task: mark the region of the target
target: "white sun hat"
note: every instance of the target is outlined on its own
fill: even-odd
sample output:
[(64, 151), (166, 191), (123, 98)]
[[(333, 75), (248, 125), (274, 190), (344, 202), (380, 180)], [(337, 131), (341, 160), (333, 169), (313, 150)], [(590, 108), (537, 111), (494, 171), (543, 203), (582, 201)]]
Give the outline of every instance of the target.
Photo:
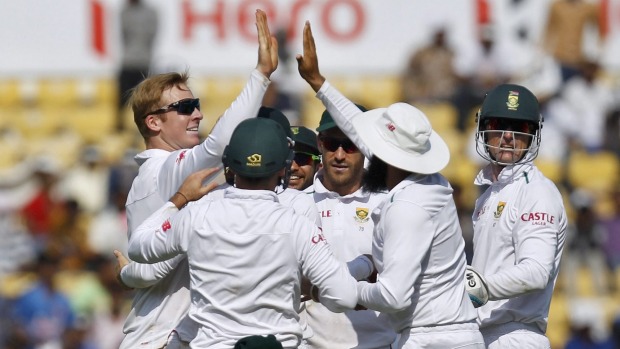
[(445, 142), (437, 133), (433, 131), (430, 122), (424, 113), (418, 109), (406, 103), (395, 103), (386, 108), (381, 108), (370, 110), (353, 118), (352, 123), (361, 140), (373, 154), (388, 164), (407, 171), (422, 174), (431, 174), (439, 172), (448, 164), (450, 157), (450, 152)]

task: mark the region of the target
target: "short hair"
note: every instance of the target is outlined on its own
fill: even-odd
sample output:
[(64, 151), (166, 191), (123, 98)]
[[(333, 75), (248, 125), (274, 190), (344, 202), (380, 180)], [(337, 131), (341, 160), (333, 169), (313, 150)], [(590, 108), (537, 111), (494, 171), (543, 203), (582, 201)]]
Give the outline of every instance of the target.
[(134, 121), (141, 135), (146, 139), (152, 136), (150, 131), (145, 122), (145, 118), (146, 114), (155, 110), (161, 107), (161, 99), (164, 91), (173, 87), (181, 89), (181, 85), (186, 85), (189, 78), (189, 71), (181, 73), (174, 72), (155, 75), (147, 78), (132, 89), (128, 104), (131, 108), (133, 112)]

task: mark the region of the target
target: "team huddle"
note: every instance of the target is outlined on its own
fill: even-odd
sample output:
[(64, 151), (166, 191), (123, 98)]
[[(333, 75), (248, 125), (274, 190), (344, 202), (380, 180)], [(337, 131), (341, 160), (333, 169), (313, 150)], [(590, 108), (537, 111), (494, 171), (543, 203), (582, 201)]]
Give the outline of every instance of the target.
[(565, 240), (566, 214), (558, 189), (533, 165), (541, 140), (542, 119), (536, 97), (523, 86), (504, 84), (489, 91), (477, 116), (476, 148), (489, 163), (475, 178), (475, 184), (487, 187), (474, 206), (474, 253), (471, 267), (466, 263), (465, 246), (450, 184), (440, 173), (450, 161), (449, 149), (422, 111), (406, 102), (369, 110), (348, 100), (321, 75), (310, 23), (304, 24), (303, 53), (297, 56), (299, 75), (306, 81), (326, 108), (315, 132), (302, 126), (291, 126), (282, 111), (260, 106), (278, 62), (277, 42), (270, 33), (265, 12), (256, 11), (259, 48), (257, 65), (241, 93), (216, 123), (208, 137), (200, 143), (198, 128), (201, 120), (200, 103), (187, 86), (188, 74), (169, 73), (151, 76), (134, 88), (129, 103), (147, 149), (135, 157), (141, 167), (126, 200), (130, 263), (117, 251), (120, 281), (137, 292), (124, 327), (125, 337), (120, 348), (311, 348), (315, 349), (456, 348), (551, 348), (545, 333), (549, 308)]

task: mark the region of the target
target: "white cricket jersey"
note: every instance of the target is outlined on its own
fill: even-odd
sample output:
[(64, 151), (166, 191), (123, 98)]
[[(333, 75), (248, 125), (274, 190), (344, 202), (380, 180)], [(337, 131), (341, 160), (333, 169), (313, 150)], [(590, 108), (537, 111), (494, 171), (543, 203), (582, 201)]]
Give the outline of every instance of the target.
[(349, 275), (346, 264), (335, 259), (320, 230), (307, 218), (294, 213), (293, 209), (280, 204), (275, 192), (259, 190), (244, 190), (231, 187), (225, 190), (224, 199), (208, 201), (187, 207), (179, 212), (171, 202), (153, 214), (135, 233), (135, 239), (129, 245), (129, 256), (144, 263), (168, 259), (180, 253), (185, 253), (189, 262), (192, 300), (190, 315), (200, 326), (197, 336), (191, 343), (192, 348), (231, 349), (238, 340), (246, 336), (274, 334), (285, 348), (297, 348), (301, 341), (302, 330), (298, 322), (300, 291), (300, 278), (302, 273), (319, 287), (321, 302), (333, 311), (342, 311), (357, 304), (356, 280)]
[(408, 328), (429, 327), (470, 323), (475, 321), (476, 313), (466, 292), (463, 283), (466, 264), (463, 239), (455, 205), (452, 196), (452, 189), (446, 179), (440, 174), (425, 175), (411, 174), (392, 189), (385, 201), (373, 211), (372, 218), (376, 223), (373, 246), (374, 262), (379, 274), (375, 284), (360, 282), (358, 286), (360, 304), (388, 313), (395, 329), (399, 332)]
[[(372, 218), (375, 223), (372, 254), (379, 274), (376, 284), (361, 282), (357, 285), (361, 304), (387, 314), (397, 332), (410, 328), (451, 325), (468, 330), (477, 315), (465, 290), (463, 282), (466, 264), (462, 234), (452, 194), (452, 189), (446, 179), (439, 174), (421, 176), (412, 174), (392, 189), (385, 200), (373, 210)], [(356, 145), (368, 159), (373, 155), (360, 138), (350, 121), (362, 111), (326, 81), (317, 94), (340, 128)]]
[[(200, 144), (190, 149), (184, 149), (171, 152), (159, 149), (149, 149), (137, 155), (136, 160), (140, 166), (138, 174), (133, 183), (128, 196), (126, 207), (128, 223), (128, 237), (131, 244), (134, 231), (147, 217), (164, 205), (180, 186), (188, 175), (200, 169), (218, 167), (222, 166), (221, 157), (234, 129), (241, 121), (257, 115), (262, 99), (270, 81), (259, 72), (254, 70), (245, 88), (224, 114), (217, 122), (209, 136)], [(131, 263), (122, 270), (121, 276), (126, 284), (136, 288), (131, 311), (125, 323), (123, 331), (126, 335), (121, 344), (121, 349), (138, 348), (162, 348), (172, 330), (176, 330), (182, 340), (189, 341), (195, 336), (196, 328), (192, 321), (186, 320), (190, 302), (188, 266), (184, 256), (177, 256), (153, 265)]]
[[(283, 189), (279, 186), (276, 192), (278, 196), (278, 201), (285, 206), (293, 208), (295, 213), (306, 217), (313, 221), (317, 226), (321, 227), (321, 220), (316, 206), (311, 196), (306, 193), (305, 192), (290, 188)], [(224, 183), (216, 188), (195, 203), (200, 203), (205, 201), (222, 199), (227, 188), (232, 187), (228, 183)]]
[(544, 334), (546, 330), (549, 308), (554, 287), (558, 274), (561, 256), (565, 241), (567, 220), (562, 198), (554, 183), (549, 180), (531, 163), (509, 166), (503, 169), (495, 183), (491, 179), (490, 165), (483, 169), (475, 179), (475, 185), (489, 185), (488, 189), (477, 200), (473, 215), (474, 235), (474, 252), (472, 266), (484, 276), (489, 290), (489, 301), (485, 306), (478, 308), (478, 319), (481, 328), (514, 322), (534, 325)]
[[(331, 247), (334, 255), (341, 261), (349, 261), (362, 254), (372, 254), (372, 241), (374, 224), (369, 215), (376, 206), (382, 202), (387, 193), (370, 193), (364, 192), (360, 189), (353, 193), (342, 197), (337, 193), (327, 190), (322, 183), (323, 170), (320, 170), (315, 176), (312, 195), (321, 216), (323, 233)], [(307, 300), (305, 312), (301, 316), (306, 318), (309, 326), (314, 335), (306, 339), (309, 348), (321, 348), (342, 349), (357, 348), (361, 349), (380, 348), (385, 348), (395, 341), (396, 335), (387, 317), (374, 310), (349, 310), (342, 313), (334, 313), (321, 304)]]

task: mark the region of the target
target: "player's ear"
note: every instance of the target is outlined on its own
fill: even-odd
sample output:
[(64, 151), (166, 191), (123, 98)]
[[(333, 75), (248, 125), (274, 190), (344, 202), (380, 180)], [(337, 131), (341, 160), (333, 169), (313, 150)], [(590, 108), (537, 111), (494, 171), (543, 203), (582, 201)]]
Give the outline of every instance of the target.
[(160, 131), (163, 121), (159, 116), (155, 115), (149, 115), (144, 119), (145, 124), (149, 130), (156, 132)]

